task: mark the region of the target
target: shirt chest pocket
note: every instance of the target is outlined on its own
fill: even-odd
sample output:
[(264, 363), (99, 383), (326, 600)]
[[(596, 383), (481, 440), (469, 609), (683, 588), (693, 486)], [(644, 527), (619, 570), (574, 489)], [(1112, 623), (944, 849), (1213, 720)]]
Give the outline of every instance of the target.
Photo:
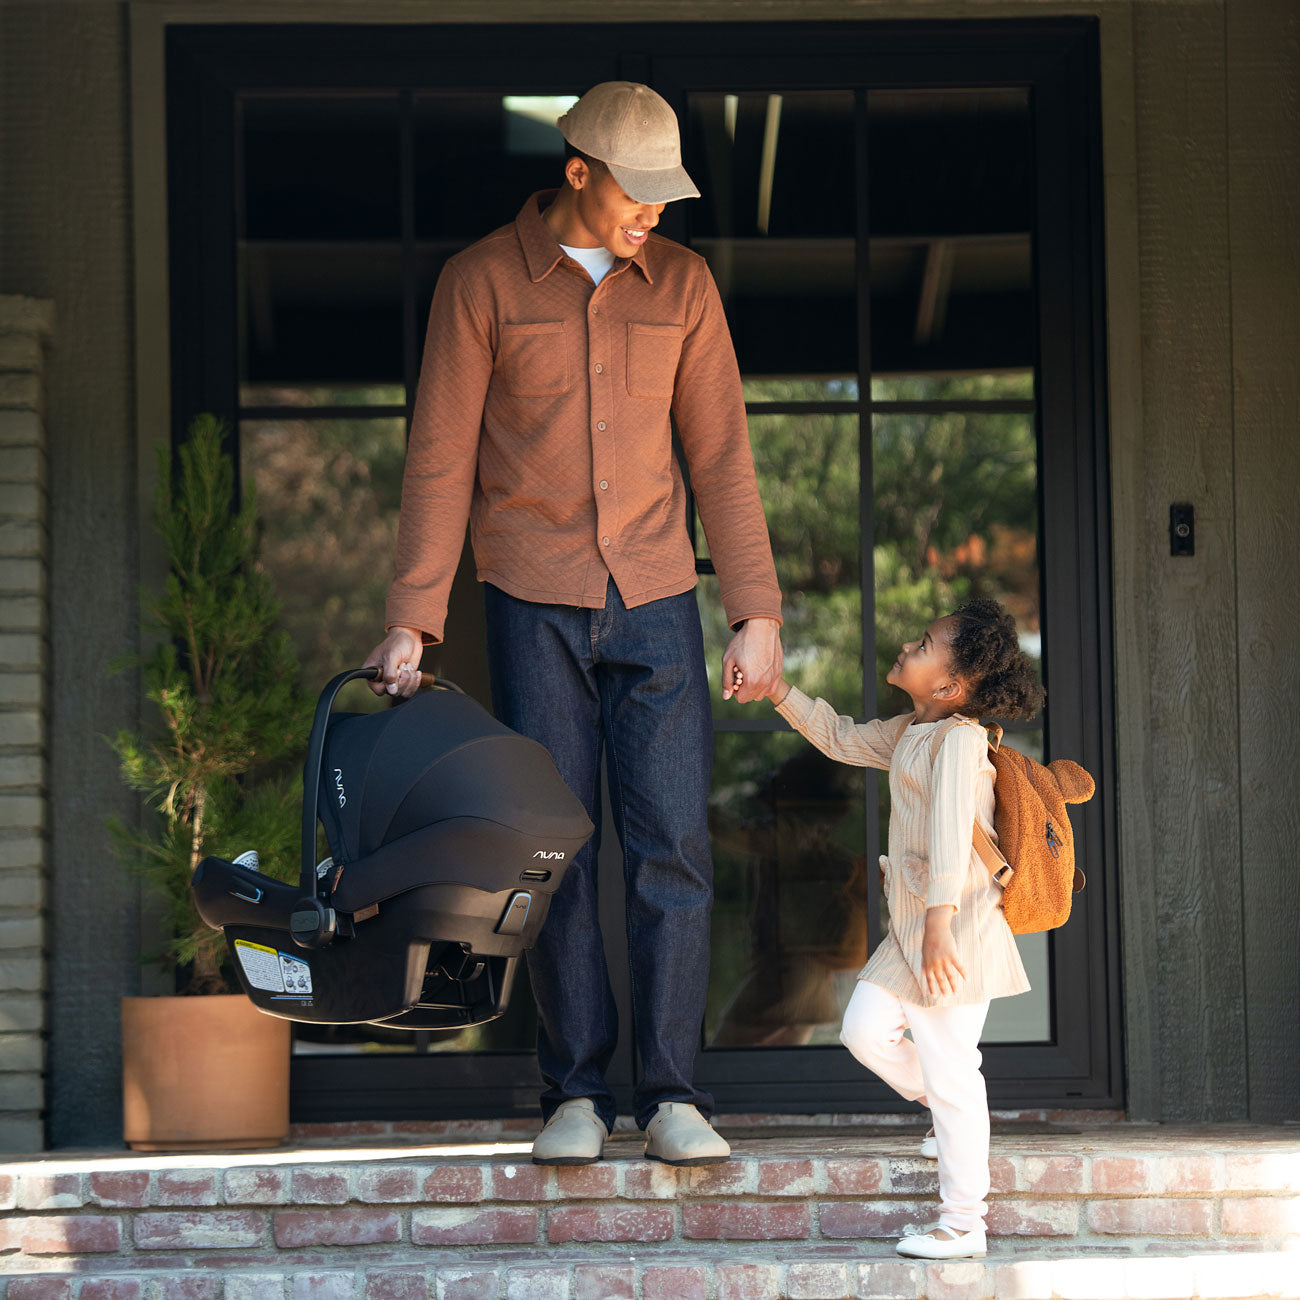
[(503, 323), (501, 329), (499, 369), (507, 391), (515, 397), (550, 397), (567, 393), (571, 384), (567, 339), (563, 321), (553, 322)]
[(675, 377), (682, 347), (683, 326), (673, 324), (650, 324), (629, 322), (626, 384), (629, 395), (634, 397), (667, 399), (673, 396)]

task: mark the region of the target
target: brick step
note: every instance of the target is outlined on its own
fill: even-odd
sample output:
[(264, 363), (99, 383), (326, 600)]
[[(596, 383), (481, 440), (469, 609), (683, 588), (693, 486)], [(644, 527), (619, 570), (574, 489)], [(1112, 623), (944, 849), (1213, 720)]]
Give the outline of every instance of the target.
[(164, 1256), (142, 1271), (139, 1259), (87, 1260), (46, 1271), (0, 1275), (2, 1300), (1063, 1300), (1208, 1300), (1300, 1296), (1295, 1254), (1283, 1251), (1220, 1252), (1213, 1249), (1150, 1253), (1100, 1248), (1037, 1245), (1030, 1249), (993, 1248), (986, 1259), (931, 1263), (901, 1260), (887, 1247), (808, 1246), (776, 1252), (770, 1247), (733, 1247), (725, 1253), (660, 1252), (652, 1257), (593, 1255), (553, 1249), (531, 1258), (493, 1254), (434, 1260), (408, 1251), (355, 1254), (353, 1259), (298, 1258), (292, 1265), (280, 1258), (241, 1256), (219, 1269)]
[[(811, 1287), (778, 1271), (796, 1262), (846, 1269), (845, 1294), (861, 1293), (864, 1260), (888, 1276), (933, 1278), (893, 1256), (893, 1241), (908, 1224), (928, 1224), (935, 1216), (936, 1166), (916, 1156), (916, 1134), (824, 1130), (808, 1135), (740, 1139), (729, 1164), (678, 1170), (642, 1159), (637, 1134), (615, 1134), (601, 1163), (572, 1169), (533, 1166), (527, 1141), (443, 1141), (377, 1148), (306, 1148), (241, 1154), (50, 1156), (0, 1166), (0, 1270), (30, 1283), (112, 1274), (117, 1282), (184, 1269), (192, 1283), (210, 1273), (232, 1280), (276, 1276), (297, 1300), (332, 1299), (334, 1282), (311, 1283), (312, 1270), (351, 1278), (338, 1295), (370, 1295), (367, 1270), (400, 1260), (446, 1300), (441, 1270), (487, 1267), (508, 1300), (580, 1300), (578, 1263), (557, 1275), (528, 1273), (564, 1252), (587, 1268), (633, 1268), (633, 1284), (644, 1288), (641, 1272), (686, 1256), (710, 1278), (707, 1300), (733, 1293), (733, 1269), (754, 1260), (765, 1286)], [(1149, 1259), (1243, 1251), (1258, 1261), (1300, 1245), (1300, 1130), (1246, 1126), (1181, 1130), (1116, 1125), (997, 1136), (993, 1147), (989, 1261), (970, 1274), (978, 1290), (1007, 1259), (1020, 1271), (1041, 1261), (1130, 1259), (1150, 1286), (1162, 1274)], [(93, 1300), (133, 1300), (153, 1293), (131, 1288), (87, 1295)], [(1075, 1274), (1057, 1269), (1039, 1289)], [(1006, 1296), (1021, 1294), (1004, 1278)], [(51, 1291), (60, 1300), (81, 1291)]]

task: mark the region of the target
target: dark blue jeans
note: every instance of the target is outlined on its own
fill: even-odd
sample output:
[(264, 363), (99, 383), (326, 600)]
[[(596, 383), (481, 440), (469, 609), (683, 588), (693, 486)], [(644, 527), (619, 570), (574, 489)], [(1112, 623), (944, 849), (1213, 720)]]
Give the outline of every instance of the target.
[(604, 1075), (616, 1045), (618, 1026), (599, 924), (597, 890), (602, 751), (606, 757), (612, 808), (623, 853), (634, 1036), (641, 1069), (633, 1100), (637, 1124), (644, 1128), (661, 1101), (690, 1101), (710, 1116), (713, 1099), (692, 1086), (708, 984), (712, 871), (706, 807), (712, 762), (712, 726), (700, 622), (694, 591), (627, 609), (611, 579), (604, 610), (529, 603), (486, 584), (487, 633), (494, 705), (499, 720), (544, 745), (599, 830), (570, 865), (527, 963), (539, 1013), (538, 1058), (543, 1079), (542, 1112), (548, 1118), (564, 1099), (590, 1097), (607, 1126), (613, 1126), (616, 1105)]

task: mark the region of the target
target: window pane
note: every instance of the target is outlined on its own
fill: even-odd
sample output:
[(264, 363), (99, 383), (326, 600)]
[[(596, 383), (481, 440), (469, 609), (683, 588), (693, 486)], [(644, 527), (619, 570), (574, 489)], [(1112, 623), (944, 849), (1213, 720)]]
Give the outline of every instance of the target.
[[(359, 666), (383, 634), (385, 594), (391, 578), (405, 444), (404, 420), (286, 420), (246, 421), (240, 426), (242, 481), (255, 487), (261, 533), (260, 560), (273, 579), (284, 606), (284, 622), (301, 660), (303, 685), (315, 692), (336, 672)], [(347, 707), (356, 710), (384, 705), (364, 687), (349, 688)]]
[(1033, 724), (1018, 726), (1003, 732), (1002, 745), (1026, 755), (1040, 763), (1044, 761), (1044, 741), (1043, 730), (1037, 721)]
[[(788, 91), (781, 93), (750, 91), (739, 93), (691, 93), (684, 132), (691, 156), (690, 169), (702, 196), (691, 212), (693, 237), (759, 239), (854, 237), (856, 228), (854, 122), (854, 99), (849, 91)], [(816, 186), (808, 184), (811, 175), (818, 177)]]
[(856, 196), (853, 94), (846, 92), (700, 93), (690, 95), (683, 130), (687, 165), (703, 196), (687, 205), (690, 246), (707, 259), (722, 296), (742, 372), (749, 380), (820, 377), (838, 381), (858, 373), (855, 273)]
[(293, 1055), (411, 1054), (417, 1050), (415, 1034), (365, 1024), (343, 1025), (315, 1024), (296, 1022), (292, 1025)]
[(866, 956), (866, 896), (869, 883), (864, 854), (863, 770), (832, 762), (792, 733), (727, 733), (716, 735), (710, 814), (715, 870), (710, 987), (704, 1039), (712, 1048), (836, 1044), (842, 1015)]
[(742, 376), (744, 396), (747, 402), (856, 402), (859, 397), (859, 385), (856, 375), (848, 375), (820, 378), (790, 375), (761, 377)]
[(927, 623), (973, 597), (989, 596), (1004, 602), (1016, 618), (1023, 648), (1036, 657), (1039, 645), (1039, 565), (1037, 549), (1037, 451), (1032, 416), (951, 412), (937, 415), (882, 415), (874, 419), (876, 654), (877, 687), (883, 711), (901, 712), (910, 705), (883, 680), (903, 642), (920, 634)]
[(1016, 935), (1016, 942), (1031, 988), (1030, 992), (1016, 997), (993, 999), (981, 1037), (981, 1043), (1016, 1043), (1047, 1042), (1051, 1040), (1051, 984), (1048, 933)]
[(243, 383), (282, 386), (391, 386), (403, 382), (401, 250), (398, 242), (257, 241), (241, 245), (239, 267), (241, 307), (241, 379)]
[(405, 399), (405, 387), (400, 384), (383, 385), (340, 382), (326, 385), (300, 385), (244, 383), (240, 386), (239, 400), (242, 407), (279, 406), (297, 408), (311, 408), (345, 406), (403, 406)]
[(396, 96), (339, 95), (330, 97), (300, 96), (246, 97), (241, 104), (243, 182), (241, 235), (248, 240), (397, 238), (400, 234), (399, 197), (400, 182), (398, 104)]
[[(756, 470), (784, 604), (787, 679), (812, 694), (830, 697), (845, 712), (858, 712), (862, 701), (862, 615), (859, 509), (860, 478), (857, 415), (751, 415), (749, 422)], [(721, 654), (731, 634), (719, 604), (717, 579), (702, 581), (700, 597), (711, 676), (720, 672)], [(723, 705), (715, 691), (715, 708), (725, 717), (771, 717), (767, 702)]]
[(1031, 232), (1033, 215), (1032, 127), (1027, 90), (993, 89), (878, 91), (868, 95), (870, 265), (873, 374), (934, 373), (1032, 367), (1036, 352)]
[(448, 241), (455, 247), (464, 246), (515, 218), (525, 199), (534, 191), (557, 188), (563, 183), (564, 140), (554, 122), (576, 101), (580, 88), (569, 95), (527, 96), (461, 92), (417, 97), (414, 104), (415, 224), (417, 240)]
[(394, 95), (252, 96), (241, 102), (239, 287), (241, 380), (244, 384), (328, 384), (343, 390), (352, 383), (402, 383), (399, 117)]
[(872, 400), (879, 402), (904, 401), (982, 401), (1003, 400), (1034, 401), (1034, 375), (1031, 369), (990, 373), (962, 374), (958, 373), (873, 376), (871, 387)]

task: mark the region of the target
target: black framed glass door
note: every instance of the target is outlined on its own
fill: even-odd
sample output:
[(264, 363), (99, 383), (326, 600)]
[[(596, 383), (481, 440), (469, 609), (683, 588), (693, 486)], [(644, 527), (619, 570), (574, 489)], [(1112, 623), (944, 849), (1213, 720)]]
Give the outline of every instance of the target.
[[(788, 670), (797, 683), (864, 717), (892, 709), (882, 676), (902, 637), (968, 594), (996, 594), (1015, 610), (1025, 646), (1041, 657), (1051, 705), (1044, 720), (1009, 737), (1032, 752), (1078, 756), (1103, 778), (1076, 826), (1092, 884), (1069, 928), (1022, 944), (1035, 993), (997, 1004), (984, 1040), (991, 1099), (998, 1105), (1116, 1105), (1120, 1097), (1109, 784), (1109, 651), (1093, 28), (1084, 21), (1035, 23), (754, 25), (673, 27), (259, 28), (255, 54), (236, 28), (172, 28), (168, 52), (175, 428), (199, 410), (218, 410), (237, 426), (242, 473), (259, 488), (264, 550), (311, 684), (370, 649), (382, 616), (405, 438), (432, 284), (447, 256), (513, 217), (526, 195), (558, 179), (563, 147), (553, 120), (588, 84), (618, 76), (650, 82), (678, 109), (687, 162), (705, 197), (667, 209), (660, 230), (705, 255), (724, 296), (745, 384), (751, 437), (786, 602)], [(819, 760), (768, 707), (717, 703), (713, 805), (717, 891), (709, 1002), (698, 1072), (725, 1110), (871, 1110), (896, 1104), (837, 1044), (838, 1017), (883, 913), (874, 865), (888, 808), (884, 781)], [(503, 1020), (456, 1037), (303, 1030), (294, 1060), (294, 1112), (300, 1119), (502, 1114), (535, 1106), (532, 1002), (522, 984)], [(621, 870), (610, 833), (600, 863), (612, 971), (622, 971)], [(704, 538), (697, 535), (700, 601), (715, 673), (724, 633)], [(458, 578), (461, 644), (482, 642), (472, 576)], [(629, 1090), (636, 1064), (627, 1045), (614, 1064), (615, 1090)]]
[[(954, 61), (938, 56), (912, 81), (889, 58), (801, 61), (791, 55), (720, 64), (700, 57), (655, 62), (659, 88), (685, 110), (690, 156), (705, 198), (681, 214), (683, 237), (709, 260), (726, 302), (745, 383), (755, 457), (786, 603), (791, 680), (866, 718), (907, 706), (883, 681), (900, 643), (969, 596), (995, 595), (1016, 613), (1022, 645), (1039, 662), (1050, 690), (1044, 718), (1008, 728), (1007, 742), (1032, 754), (1081, 753), (1100, 741), (1082, 704), (1078, 606), (1061, 598), (1099, 585), (1077, 543), (1096, 509), (1064, 467), (1093, 433), (1058, 421), (1076, 375), (1075, 335), (1054, 334), (1048, 302), (1086, 313), (1093, 292), (1076, 281), (1086, 246), (1062, 256), (1078, 194), (1059, 185), (1070, 169), (1066, 115), (1054, 116), (1051, 90), (1022, 67), (1005, 81), (962, 85)], [(715, 707), (714, 825), (718, 881), (710, 1007), (700, 1076), (721, 1095), (783, 1092), (788, 1078), (818, 1077), (824, 1107), (862, 1104), (861, 1070), (838, 1046), (838, 1024), (862, 962), (887, 922), (875, 865), (887, 817), (887, 782), (827, 764), (764, 706)], [(1094, 948), (1081, 917), (1066, 932), (1018, 940), (1034, 992), (993, 1004), (983, 1041), (991, 1093), (1007, 1102), (1077, 1102), (1097, 1096), (1095, 991), (1072, 964)], [(700, 588), (712, 661), (728, 634), (711, 577)], [(872, 1100), (892, 1105), (888, 1092), (872, 1081)]]

